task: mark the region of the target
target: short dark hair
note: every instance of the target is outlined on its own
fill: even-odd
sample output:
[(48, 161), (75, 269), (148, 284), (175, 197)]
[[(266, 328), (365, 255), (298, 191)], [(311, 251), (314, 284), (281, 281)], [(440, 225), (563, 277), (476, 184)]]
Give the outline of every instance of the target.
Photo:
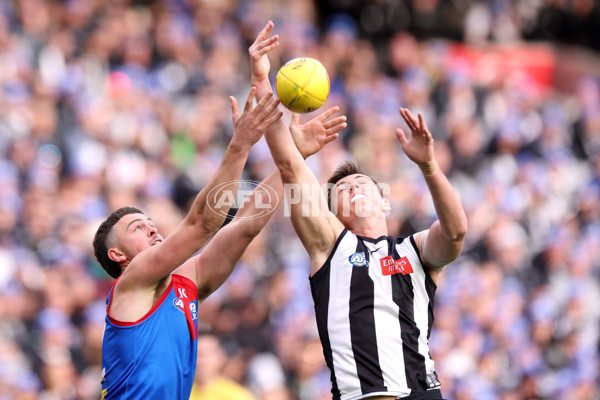
[(106, 220), (101, 223), (96, 233), (93, 241), (94, 253), (96, 258), (104, 270), (112, 277), (116, 279), (121, 275), (121, 268), (119, 264), (108, 257), (107, 238), (115, 224), (124, 216), (130, 214), (143, 214), (142, 211), (134, 207), (122, 207), (113, 212)]
[(379, 193), (383, 196), (382, 190), (381, 189), (376, 181), (365, 173), (362, 170), (357, 164), (351, 161), (346, 161), (338, 167), (328, 181), (327, 190), (327, 198), (329, 207), (333, 212), (332, 198), (332, 194), (334, 186), (342, 179), (348, 176), (356, 174), (360, 174), (369, 177), (374, 183), (378, 189)]

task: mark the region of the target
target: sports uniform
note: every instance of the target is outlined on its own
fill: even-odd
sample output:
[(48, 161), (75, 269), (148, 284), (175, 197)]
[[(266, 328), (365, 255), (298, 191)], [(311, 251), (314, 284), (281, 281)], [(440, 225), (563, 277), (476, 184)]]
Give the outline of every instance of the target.
[(197, 289), (195, 283), (182, 276), (173, 274), (171, 282), (161, 297), (147, 314), (136, 322), (123, 322), (113, 319), (110, 315), (110, 306), (116, 281), (113, 285), (107, 298), (107, 312), (102, 349), (102, 400), (115, 399), (183, 399), (189, 399), (194, 379), (197, 353), (197, 310), (198, 306)]
[(433, 321), (434, 296), (436, 285), (423, 267), (420, 255), (413, 236), (404, 239), (385, 236), (375, 239), (357, 236), (344, 228), (324, 266), (310, 278), (312, 294), (315, 304), (317, 323), (326, 361), (331, 373), (333, 400), (354, 400), (377, 396), (417, 397), (431, 399), (442, 399), (439, 390), (440, 386), (429, 351), (428, 341)]

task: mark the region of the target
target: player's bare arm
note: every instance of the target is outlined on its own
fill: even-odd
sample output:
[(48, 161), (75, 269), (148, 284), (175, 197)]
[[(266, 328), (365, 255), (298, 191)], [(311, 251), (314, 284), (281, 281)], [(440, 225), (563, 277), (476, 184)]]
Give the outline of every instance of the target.
[[(260, 232), (274, 213), (283, 192), (283, 186), (278, 172), (274, 171), (264, 180), (248, 196), (232, 221), (216, 233), (200, 254), (194, 257), (177, 269), (175, 273), (190, 274), (185, 270), (193, 270), (196, 277), (196, 282), (198, 289), (198, 299), (202, 301), (224, 283), (231, 274), (250, 243)], [(257, 209), (257, 203), (261, 208)], [(272, 195), (277, 192), (277, 196)]]
[[(408, 109), (400, 109), (400, 113), (412, 133), (409, 138), (400, 128), (396, 130), (397, 136), (406, 155), (419, 166), (429, 189), (432, 197), (438, 220), (433, 223), (427, 234), (419, 233), (417, 242), (420, 246), (421, 252), (430, 274), (436, 283), (443, 266), (453, 261), (459, 256), (467, 230), (467, 220), (466, 215), (456, 193), (443, 172), (439, 167), (434, 156), (434, 141), (420, 112), (417, 119)], [(427, 238), (423, 243), (422, 238)]]
[[(332, 249), (337, 238), (344, 228), (342, 224), (329, 210), (326, 198), (315, 175), (306, 164), (303, 157), (297, 149), (291, 135), (278, 135), (268, 130), (265, 136), (277, 167), (281, 175), (282, 180), (286, 186), (286, 195), (290, 204), (291, 220), (295, 230), (311, 258), (311, 273), (315, 272), (322, 266)], [(346, 127), (344, 122), (329, 129), (334, 129)], [(328, 113), (338, 111), (334, 106)], [(294, 116), (293, 120), (298, 122), (298, 116)], [(294, 121), (290, 130), (294, 130)], [(323, 114), (315, 118), (321, 118)]]
[[(344, 226), (329, 211), (324, 194), (319, 190), (320, 186), (315, 176), (305, 163), (303, 156), (294, 145), (294, 141), (290, 133), (280, 134), (275, 128), (282, 125), (282, 121), (275, 125), (265, 135), (276, 165), (287, 188), (287, 194), (294, 190), (294, 195), (299, 195), (301, 200), (291, 205), (291, 217), (292, 223), (299, 237), (311, 258), (312, 273), (322, 266)], [(271, 36), (275, 25), (269, 20), (249, 49), (252, 75), (252, 82), (259, 92), (272, 90), (268, 78), (270, 70), (270, 64), (267, 53), (279, 45), (278, 35)], [(327, 128), (338, 131), (346, 126), (345, 117), (339, 117)], [(333, 108), (317, 117), (315, 123), (321, 123), (339, 109)], [(299, 118), (296, 114), (289, 129), (293, 132), (294, 128), (298, 123)]]
[[(200, 300), (206, 297), (220, 286), (232, 272), (244, 252), (250, 243), (260, 232), (275, 212), (275, 207), (283, 201), (284, 192), (283, 185), (279, 172), (275, 170), (250, 194), (229, 224), (219, 231), (207, 245), (201, 254), (193, 258), (176, 271), (195, 267)], [(327, 144), (339, 137), (339, 131), (343, 129), (342, 122), (334, 123), (339, 119), (327, 120), (335, 110), (328, 110), (321, 114), (321, 118), (312, 120), (306, 124), (300, 125), (297, 120), (292, 132), (297, 148), (305, 158), (317, 152)]]
[[(251, 106), (257, 89), (252, 88), (247, 98), (243, 112), (240, 112), (237, 101), (231, 97), (234, 134), (219, 168), (211, 180), (200, 192), (195, 199), (188, 214), (182, 222), (164, 241), (141, 252), (130, 261), (115, 289), (115, 295), (111, 308), (114, 317), (129, 320), (140, 317), (149, 310), (168, 283), (170, 274), (203, 246), (209, 238), (223, 224), (227, 209), (216, 213), (216, 200), (208, 196), (211, 190), (221, 183), (239, 179), (249, 151), (252, 145), (258, 141), (267, 127), (281, 117), (281, 112), (277, 110), (277, 101), (270, 92), (262, 98), (255, 107)], [(197, 281), (194, 273), (187, 278)], [(126, 306), (120, 307), (121, 301)]]

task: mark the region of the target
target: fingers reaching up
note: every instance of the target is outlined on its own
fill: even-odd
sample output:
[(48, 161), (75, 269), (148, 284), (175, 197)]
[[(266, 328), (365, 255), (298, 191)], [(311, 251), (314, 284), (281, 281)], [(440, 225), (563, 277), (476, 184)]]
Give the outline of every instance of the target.
[(256, 87), (252, 87), (245, 102), (244, 109), (240, 114), (238, 102), (234, 97), (230, 97), (232, 112), (232, 119), (234, 127), (234, 139), (251, 146), (260, 139), (268, 127), (281, 118), (282, 112), (278, 110), (279, 100), (274, 97), (272, 92), (269, 92), (260, 99), (257, 99), (256, 107), (253, 107), (253, 102), (256, 96)]
[(428, 129), (421, 113), (416, 117), (406, 108), (401, 108), (399, 111), (411, 132), (410, 138), (401, 128), (396, 129), (396, 135), (400, 142), (405, 153), (411, 160), (419, 165), (430, 163), (434, 159), (433, 152), (433, 147), (434, 141), (432, 135)]
[[(422, 113), (418, 112), (418, 118), (415, 118), (413, 114), (409, 110), (405, 108), (401, 108), (399, 111), (404, 120), (411, 131), (413, 138), (415, 135), (417, 136), (426, 143), (433, 142), (432, 136), (427, 127), (423, 117)], [(399, 128), (396, 132), (401, 131)]]
[(270, 69), (270, 63), (267, 56), (267, 53), (279, 46), (279, 35), (270, 36), (274, 29), (274, 25), (272, 21), (268, 21), (264, 28), (259, 33), (254, 43), (249, 47), (250, 62), (252, 77), (252, 81), (259, 81), (268, 80), (268, 76)]

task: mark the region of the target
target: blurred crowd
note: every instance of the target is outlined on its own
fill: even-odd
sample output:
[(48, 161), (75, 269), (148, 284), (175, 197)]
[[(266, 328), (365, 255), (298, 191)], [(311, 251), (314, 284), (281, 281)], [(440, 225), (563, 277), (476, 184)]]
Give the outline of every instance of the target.
[(422, 39), (443, 37), (454, 40), (461, 40), (474, 44), (482, 44), (492, 41), (502, 43), (514, 43), (524, 41), (551, 41), (557, 44), (584, 46), (600, 50), (600, 6), (596, 0), (466, 0), (462, 1), (440, 0), (406, 0), (384, 1), (344, 0), (331, 0), (319, 3), (322, 15), (326, 17), (333, 14), (342, 12), (351, 16), (357, 21), (360, 32), (374, 42), (384, 45), (390, 35), (400, 31), (407, 31)]
[[(581, 0), (460, 2), (436, 1), (359, 2), (355, 1), (197, 0), (130, 1), (126, 0), (17, 0), (0, 2), (0, 399), (86, 400), (99, 398), (101, 351), (106, 296), (112, 281), (94, 260), (91, 242), (98, 225), (114, 208), (135, 205), (152, 217), (164, 237), (180, 222), (192, 198), (216, 170), (232, 133), (229, 94), (242, 101), (249, 91), (248, 47), (269, 18), (273, 20), (282, 45), (270, 56), (272, 79), (283, 62), (303, 55), (320, 59), (330, 73), (331, 94), (323, 109), (338, 104), (350, 122), (340, 138), (306, 161), (323, 182), (342, 161), (354, 159), (379, 182), (389, 184), (392, 212), (388, 220), (391, 235), (405, 235), (428, 227), (436, 216), (420, 171), (403, 154), (393, 130), (404, 126), (398, 113), (400, 107), (423, 113), (436, 141), (436, 155), (464, 203), (470, 225), (463, 256), (446, 268), (437, 292), (431, 350), (446, 398), (453, 400), (599, 399), (600, 283), (600, 76), (581, 74), (567, 93), (522, 72), (506, 72), (482, 81), (470, 64), (449, 56), (456, 39), (480, 47), (506, 40), (525, 48), (529, 38), (575, 43), (598, 49), (599, 2)], [(199, 307), (200, 329), (218, 337), (199, 354), (199, 374), (239, 383), (258, 400), (330, 400), (330, 384), (316, 330), (308, 279), (309, 261), (288, 220), (280, 210), (250, 247), (229, 280)], [(263, 140), (253, 148), (243, 178), (261, 181), (274, 166)], [(567, 15), (572, 24), (547, 23), (549, 16)], [(556, 26), (572, 29), (554, 36)], [(458, 10), (454, 18), (446, 18), (448, 10)], [(448, 32), (440, 21), (454, 24)]]

